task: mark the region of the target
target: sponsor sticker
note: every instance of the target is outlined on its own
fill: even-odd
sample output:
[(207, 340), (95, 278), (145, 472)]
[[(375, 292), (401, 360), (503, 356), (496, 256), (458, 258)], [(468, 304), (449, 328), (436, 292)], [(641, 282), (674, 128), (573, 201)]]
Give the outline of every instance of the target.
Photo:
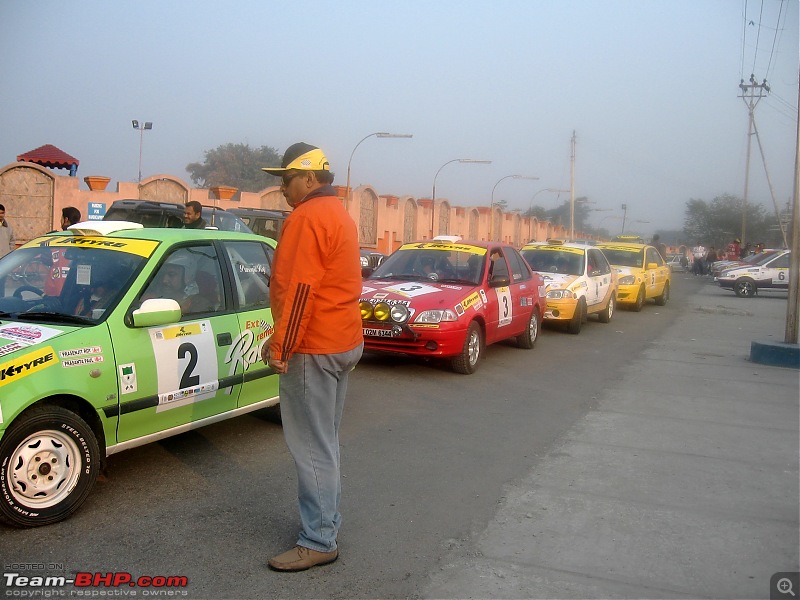
[(98, 363), (103, 362), (103, 355), (97, 355), (95, 356), (89, 356), (72, 359), (62, 360), (62, 367), (72, 367)]
[(17, 357), (0, 365), (0, 386), (19, 380), (33, 373), (35, 373), (58, 363), (58, 359), (52, 347), (47, 346)]

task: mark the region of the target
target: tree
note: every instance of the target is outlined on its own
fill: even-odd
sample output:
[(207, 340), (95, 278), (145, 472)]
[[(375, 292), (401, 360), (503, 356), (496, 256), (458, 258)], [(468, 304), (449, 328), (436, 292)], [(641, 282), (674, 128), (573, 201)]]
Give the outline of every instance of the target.
[[(685, 243), (691, 245), (699, 241), (705, 245), (717, 248), (723, 248), (735, 238), (739, 238), (741, 234), (743, 203), (741, 198), (727, 194), (715, 198), (709, 203), (700, 199), (691, 199), (686, 203), (685, 218), (683, 231)], [(779, 247), (783, 244), (775, 216), (768, 213), (762, 205), (748, 203), (746, 218), (746, 242), (753, 244), (762, 243), (770, 247)]]
[(235, 187), (241, 191), (256, 192), (273, 185), (278, 185), (279, 178), (272, 176), (261, 170), (263, 167), (279, 165), (283, 157), (275, 149), (267, 146), (253, 149), (247, 144), (238, 144), (228, 143), (204, 152), (204, 163), (195, 162), (187, 165), (186, 170), (190, 175), (192, 181), (197, 187), (206, 188), (223, 185)]

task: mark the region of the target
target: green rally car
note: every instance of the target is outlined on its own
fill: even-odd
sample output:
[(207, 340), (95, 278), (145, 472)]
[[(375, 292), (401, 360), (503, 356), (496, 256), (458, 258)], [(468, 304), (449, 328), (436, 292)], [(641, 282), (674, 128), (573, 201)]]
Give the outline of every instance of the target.
[(35, 239), (0, 259), (0, 433), (0, 519), (12, 525), (26, 527), (54, 523), (72, 514), (87, 497), (108, 455), (278, 403), (278, 378), (260, 359), (260, 348), (274, 331), (268, 290), (275, 241), (252, 234), (212, 230), (150, 229), (128, 222), (88, 221)]

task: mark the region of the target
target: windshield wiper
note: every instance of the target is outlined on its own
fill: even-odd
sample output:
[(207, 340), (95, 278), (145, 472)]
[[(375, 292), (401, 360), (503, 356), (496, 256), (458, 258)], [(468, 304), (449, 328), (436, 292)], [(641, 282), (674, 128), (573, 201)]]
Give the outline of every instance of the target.
[(95, 321), (91, 319), (84, 317), (55, 312), (49, 312), (40, 311), (36, 312), (29, 312), (19, 313), (16, 318), (18, 320), (39, 320), (57, 323), (62, 322), (71, 324), (88, 325), (94, 325)]

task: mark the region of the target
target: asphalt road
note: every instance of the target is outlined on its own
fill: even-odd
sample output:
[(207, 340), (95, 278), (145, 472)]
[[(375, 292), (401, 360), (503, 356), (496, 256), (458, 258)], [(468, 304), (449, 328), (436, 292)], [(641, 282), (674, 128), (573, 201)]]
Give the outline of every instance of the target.
[[(67, 521), (39, 529), (17, 530), (0, 526), (0, 553), (5, 569), (33, 563), (32, 576), (53, 576), (81, 572), (127, 572), (135, 576), (187, 576), (187, 598), (417, 598), (443, 555), (486, 526), (503, 500), (504, 487), (524, 478), (562, 435), (596, 403), (598, 393), (616, 379), (630, 357), (646, 348), (679, 315), (687, 295), (708, 281), (676, 272), (669, 304), (661, 308), (649, 303), (641, 313), (618, 311), (609, 325), (591, 318), (577, 337), (546, 326), (534, 350), (522, 350), (509, 343), (490, 347), (478, 372), (473, 376), (456, 375), (444, 367), (404, 358), (366, 355), (353, 374), (342, 429), (343, 494), (339, 560), (331, 565), (296, 574), (277, 574), (266, 567), (267, 558), (293, 546), (298, 528), (294, 468), (273, 413), (263, 411), (111, 457), (106, 480), (99, 482), (83, 507)], [(144, 593), (124, 588), (107, 591)]]

